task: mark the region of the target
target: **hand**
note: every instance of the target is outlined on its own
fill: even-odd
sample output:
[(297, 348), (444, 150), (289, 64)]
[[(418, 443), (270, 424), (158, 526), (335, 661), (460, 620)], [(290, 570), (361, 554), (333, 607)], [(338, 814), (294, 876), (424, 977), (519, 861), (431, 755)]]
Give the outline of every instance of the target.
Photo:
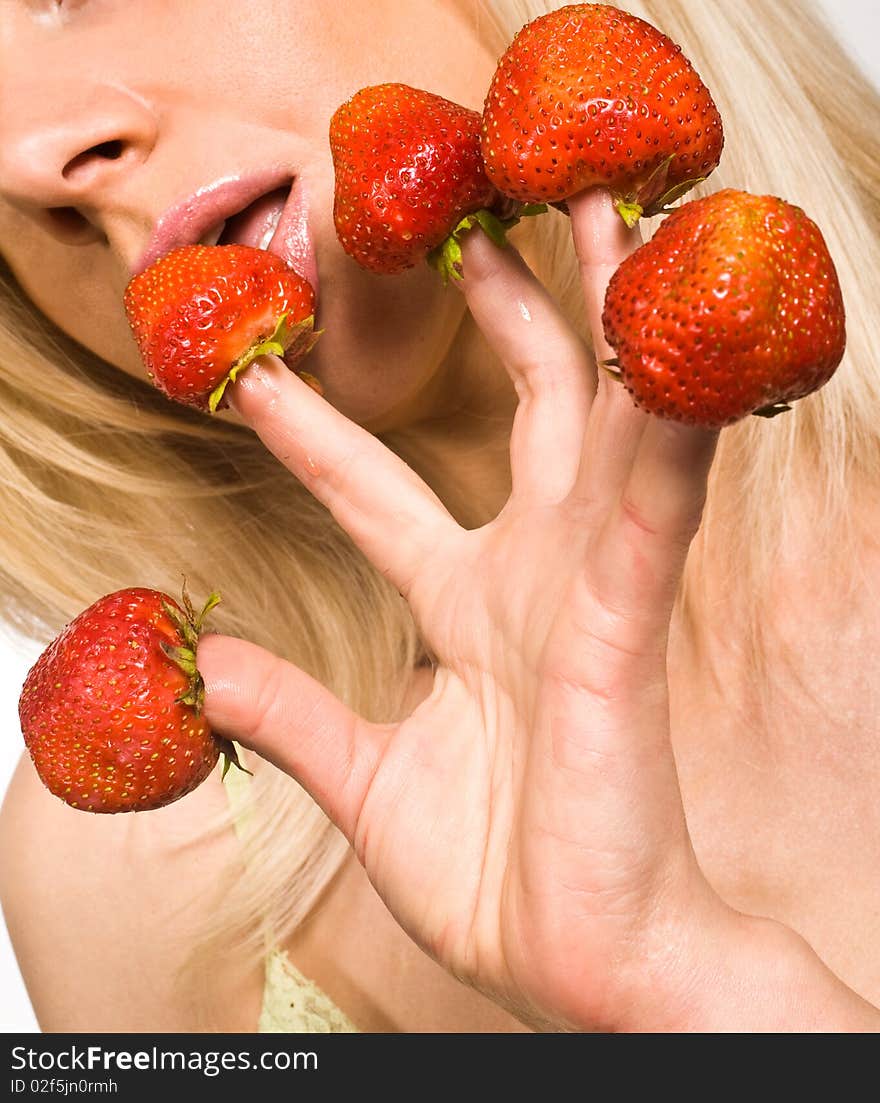
[[(231, 401), (264, 442), (320, 500), (407, 600), (436, 663), (432, 693), (400, 724), (366, 723), (304, 672), (243, 641), (207, 636), (197, 655), (207, 686), (206, 713), (213, 727), (252, 748), (298, 779), (346, 834), (379, 894), (405, 930), (445, 967), (534, 1025), (575, 1030), (645, 1025), (652, 999), (671, 1006), (692, 981), (699, 941), (730, 928), (733, 915), (712, 892), (697, 866), (688, 837), (670, 741), (666, 655), (668, 624), (688, 548), (699, 523), (716, 435), (652, 418), (637, 410), (621, 385), (598, 373), (588, 349), (513, 249), (499, 250), (476, 232), (464, 244), (464, 290), (470, 311), (513, 378), (519, 399), (511, 440), (512, 494), (495, 521), (473, 532), (462, 529), (413, 471), (371, 435), (342, 416), (279, 362), (264, 358), (235, 385)], [(595, 335), (606, 281), (637, 241), (598, 191), (570, 202), (572, 226)], [(613, 354), (597, 339), (597, 358)]]

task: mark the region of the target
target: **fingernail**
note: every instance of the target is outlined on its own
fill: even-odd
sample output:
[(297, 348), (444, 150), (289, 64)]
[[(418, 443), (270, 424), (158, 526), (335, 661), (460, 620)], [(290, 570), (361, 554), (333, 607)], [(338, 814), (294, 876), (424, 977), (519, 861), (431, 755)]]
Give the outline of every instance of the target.
[(277, 386), (273, 377), (274, 366), (271, 361), (279, 359), (275, 357), (260, 357), (252, 362), (237, 379), (235, 383), (227, 387), (225, 396), (233, 409), (242, 414), (242, 402), (247, 400), (248, 394), (255, 397), (262, 392), (264, 396), (267, 392), (272, 393), (277, 392)]

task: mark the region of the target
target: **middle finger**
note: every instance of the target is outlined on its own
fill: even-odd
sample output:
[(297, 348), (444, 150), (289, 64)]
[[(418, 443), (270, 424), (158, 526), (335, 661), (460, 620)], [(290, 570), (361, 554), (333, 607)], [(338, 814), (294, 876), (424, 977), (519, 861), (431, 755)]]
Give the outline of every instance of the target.
[(513, 381), (519, 400), (511, 435), (510, 452), (513, 492), (510, 500), (529, 505), (555, 504), (569, 493), (575, 478), (594, 385), (591, 356), (588, 347), (513, 246), (497, 247), (480, 230), (473, 230), (462, 241), (463, 279), (459, 285), (466, 297), (469, 310), (488, 343), (504, 365)]
[[(600, 368), (599, 394), (584, 437), (581, 464), (575, 488), (575, 498), (592, 503), (614, 501), (629, 477), (649, 417), (637, 408), (621, 383), (609, 379)], [(610, 194), (605, 189), (595, 188), (569, 200), (573, 237), (597, 363), (611, 359), (616, 355), (605, 340), (602, 322), (605, 294), (609, 280), (619, 266), (642, 242), (638, 227), (629, 230), (614, 208)]]

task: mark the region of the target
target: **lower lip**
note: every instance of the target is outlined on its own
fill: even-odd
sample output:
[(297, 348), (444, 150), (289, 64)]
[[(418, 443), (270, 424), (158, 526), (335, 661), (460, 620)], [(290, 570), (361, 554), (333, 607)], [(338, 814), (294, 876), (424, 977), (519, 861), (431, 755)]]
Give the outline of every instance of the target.
[(296, 272), (312, 286), (317, 301), (319, 279), (314, 245), (308, 225), (308, 207), (304, 184), (301, 178), (297, 178), (294, 182), (282, 212), (274, 235), (267, 250), (282, 259)]

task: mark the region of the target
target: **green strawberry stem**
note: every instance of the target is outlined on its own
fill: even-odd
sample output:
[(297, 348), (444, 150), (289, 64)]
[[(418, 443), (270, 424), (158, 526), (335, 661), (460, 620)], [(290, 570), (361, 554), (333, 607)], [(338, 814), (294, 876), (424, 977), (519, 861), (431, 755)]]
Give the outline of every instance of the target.
[(634, 228), (644, 213), (642, 206), (635, 202), (628, 202), (622, 199), (617, 199), (615, 202), (615, 207), (626, 225), (630, 229)]
[(496, 246), (503, 248), (506, 243), (506, 233), (525, 217), (533, 217), (547, 212), (547, 204), (524, 204), (513, 216), (502, 219), (486, 208), (471, 213), (462, 218), (446, 239), (427, 254), (427, 263), (440, 273), (444, 286), (448, 285), (449, 279), (461, 280), (463, 276), (463, 267), (460, 241), (474, 226), (479, 226)]
[(675, 155), (670, 155), (657, 166), (646, 180), (633, 192), (624, 196), (617, 193), (612, 193), (615, 207), (629, 229), (633, 229), (641, 217), (652, 217), (657, 215), (670, 213), (670, 206), (694, 187), (703, 182), (705, 177), (692, 178), (667, 188), (668, 173)]
[(269, 337), (251, 346), (232, 366), (227, 376), (221, 381), (209, 397), (209, 408), (212, 413), (216, 411), (228, 385), (234, 383), (240, 373), (244, 370), (258, 357), (269, 354), (273, 354), (281, 357), (291, 349), (297, 360), (302, 359), (314, 346), (322, 331), (314, 332), (314, 314), (293, 325), (288, 324), (289, 311), (279, 318), (274, 331)]
[[(184, 579), (182, 590), (183, 611), (167, 601), (162, 601), (162, 607), (183, 638), (184, 644), (178, 647), (164, 642), (160, 645), (163, 652), (188, 678), (187, 690), (177, 698), (177, 702), (191, 707), (198, 716), (204, 707), (204, 681), (196, 665), (196, 650), (200, 634), (207, 616), (221, 601), (220, 593), (212, 591), (200, 612), (196, 615)], [(233, 743), (224, 737), (214, 735), (224, 762), (222, 777), (225, 777), (231, 765), (246, 773), (251, 773), (241, 763)]]
[(231, 766), (234, 765), (238, 770), (253, 777), (253, 773), (242, 765), (233, 742), (225, 737), (215, 736), (215, 739), (219, 745), (221, 755), (223, 759), (223, 766), (221, 780), (225, 778)]

